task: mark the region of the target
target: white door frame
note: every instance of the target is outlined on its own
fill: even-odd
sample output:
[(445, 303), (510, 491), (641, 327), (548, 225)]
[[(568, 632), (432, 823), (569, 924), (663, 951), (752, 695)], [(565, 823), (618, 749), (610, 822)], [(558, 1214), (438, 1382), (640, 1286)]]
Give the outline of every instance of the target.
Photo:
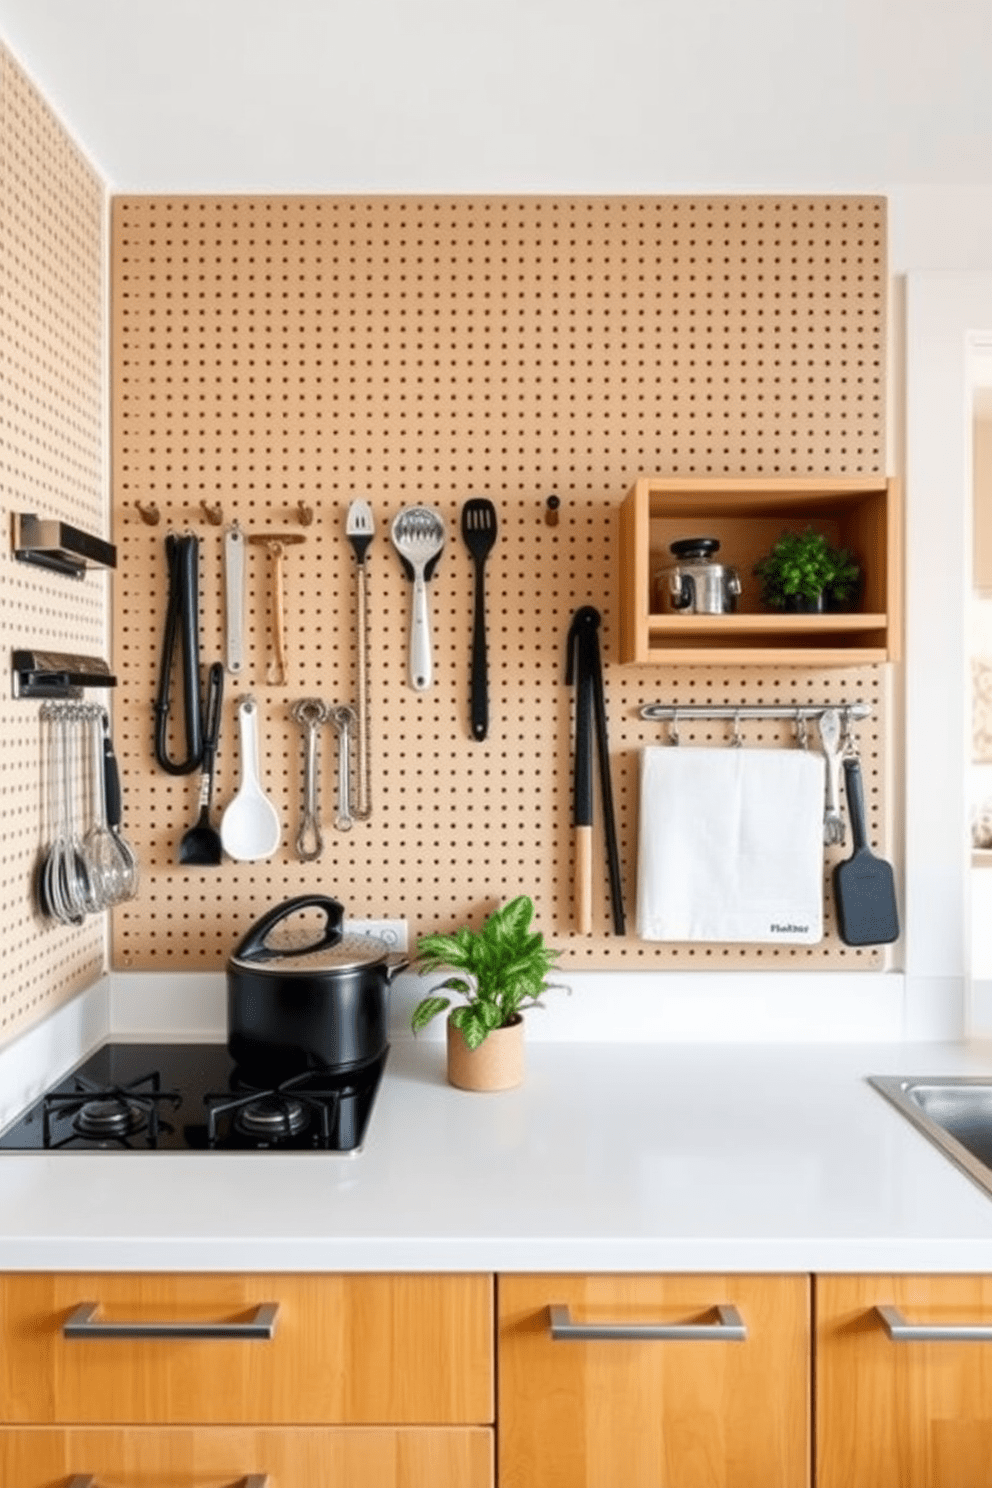
[(950, 1034), (981, 1035), (990, 1031), (972, 998), (970, 971), (970, 849), (968, 839), (968, 764), (971, 757), (968, 617), (972, 584), (972, 417), (976, 370), (992, 338), (992, 273), (911, 273), (906, 280), (906, 380), (905, 423), (906, 519), (905, 812), (905, 965), (908, 1010), (934, 1014), (941, 1008)]

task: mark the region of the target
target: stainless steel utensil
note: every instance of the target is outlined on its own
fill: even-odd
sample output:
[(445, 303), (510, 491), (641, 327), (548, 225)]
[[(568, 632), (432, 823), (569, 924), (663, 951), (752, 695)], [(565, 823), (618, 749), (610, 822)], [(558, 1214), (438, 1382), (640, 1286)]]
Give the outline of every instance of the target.
[(364, 499), (357, 498), (349, 504), (345, 531), (356, 558), (356, 643), (357, 665), (357, 722), (356, 731), (358, 775), (353, 814), (357, 820), (367, 820), (371, 815), (371, 766), (369, 732), (368, 610), (366, 556), (374, 534), (374, 520), (370, 504)]
[(246, 596), (246, 576), (245, 535), (238, 522), (234, 521), (225, 531), (224, 539), (225, 648), (227, 669), (233, 676), (241, 676), (244, 665), (244, 623)]
[(272, 653), (267, 665), (266, 681), (269, 686), (284, 686), (286, 678), (285, 635), (284, 626), (284, 588), (283, 557), (287, 546), (305, 542), (305, 534), (293, 533), (251, 534), (248, 541), (265, 547), (270, 557), (272, 593), (271, 597)]
[(121, 829), (123, 806), (119, 771), (110, 731), (109, 715), (102, 711), (103, 748), (104, 800), (108, 826), (121, 862), (124, 887), (123, 899), (131, 899), (137, 894), (140, 875), (138, 859), (133, 849)]
[(497, 535), (497, 515), (495, 505), (488, 499), (472, 498), (463, 506), (461, 520), (462, 537), (474, 561), (474, 608), (470, 687), (470, 717), (472, 737), (478, 741), (484, 740), (488, 731), (488, 679), (486, 637), (484, 571), (485, 562), (495, 543)]
[(84, 746), (89, 784), (89, 825), (83, 838), (83, 846), (95, 892), (104, 908), (122, 902), (128, 895), (127, 876), (112, 834), (107, 824), (104, 785), (101, 718), (98, 709), (90, 708), (83, 718)]
[(351, 829), (353, 825), (350, 784), (351, 771), (350, 762), (350, 746), (351, 732), (356, 720), (356, 711), (347, 705), (340, 705), (330, 710), (329, 717), (338, 733), (338, 781), (337, 806), (334, 824), (338, 830), (346, 831)]
[(319, 776), (318, 771), (320, 730), (328, 715), (327, 705), (319, 698), (305, 698), (293, 703), (291, 715), (304, 731), (305, 747), (304, 790), (301, 817), (295, 845), (298, 858), (302, 861), (313, 861), (321, 856), (324, 844), (320, 822), (319, 803)]
[(394, 519), (391, 530), (391, 537), (407, 576), (413, 584), (409, 657), (409, 680), (412, 687), (419, 691), (429, 689), (433, 680), (433, 666), (426, 584), (432, 576), (446, 540), (446, 528), (440, 513), (428, 507), (414, 506), (401, 510)]
[(84, 800), (80, 775), (81, 771), (79, 744), (82, 725), (82, 714), (78, 710), (65, 718), (66, 738), (66, 752), (64, 766), (66, 812), (66, 835), (64, 845), (64, 866), (69, 902), (83, 915), (101, 910), (104, 906), (83, 845), (82, 832)]
[(64, 924), (82, 924), (85, 908), (72, 897), (73, 886), (68, 875), (68, 780), (67, 725), (63, 711), (54, 706), (43, 713), (48, 729), (49, 843), (39, 874), (39, 903), (45, 913)]
[(824, 842), (828, 845), (843, 845), (846, 833), (844, 819), (840, 811), (839, 786), (841, 763), (841, 718), (838, 709), (826, 709), (819, 715), (818, 726), (822, 746), (826, 759), (826, 805), (824, 819)]
[(230, 857), (240, 861), (254, 861), (272, 856), (278, 848), (281, 837), (281, 825), (277, 811), (262, 789), (258, 771), (257, 707), (253, 696), (243, 698), (239, 708), (241, 782), (236, 795), (228, 805), (221, 820), (221, 838), (224, 849)]

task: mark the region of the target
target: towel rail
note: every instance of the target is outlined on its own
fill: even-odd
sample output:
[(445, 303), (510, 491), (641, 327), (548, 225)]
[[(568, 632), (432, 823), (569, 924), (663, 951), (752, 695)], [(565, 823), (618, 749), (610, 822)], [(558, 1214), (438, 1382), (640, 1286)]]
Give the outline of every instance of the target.
[(816, 719), (826, 711), (835, 710), (848, 721), (861, 721), (871, 715), (871, 705), (863, 702), (844, 704), (782, 705), (679, 705), (655, 703), (644, 705), (639, 710), (641, 718), (654, 721), (686, 721), (694, 719), (719, 719), (741, 721), (758, 719), (802, 721)]

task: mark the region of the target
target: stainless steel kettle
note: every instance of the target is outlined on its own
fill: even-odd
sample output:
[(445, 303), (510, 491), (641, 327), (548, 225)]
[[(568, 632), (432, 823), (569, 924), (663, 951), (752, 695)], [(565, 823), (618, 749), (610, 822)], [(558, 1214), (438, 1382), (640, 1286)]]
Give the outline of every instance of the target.
[(709, 537), (694, 537), (671, 542), (669, 550), (677, 561), (674, 565), (656, 572), (657, 598), (663, 608), (678, 612), (702, 614), (724, 614), (733, 612), (741, 592), (741, 583), (737, 569), (711, 561), (713, 556), (720, 548), (719, 540)]

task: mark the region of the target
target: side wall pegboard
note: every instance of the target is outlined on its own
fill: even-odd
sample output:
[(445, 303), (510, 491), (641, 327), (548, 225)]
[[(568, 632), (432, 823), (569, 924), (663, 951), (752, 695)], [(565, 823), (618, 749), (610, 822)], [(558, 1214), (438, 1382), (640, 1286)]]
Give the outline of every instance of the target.
[(11, 649), (26, 648), (105, 656), (109, 587), (99, 573), (78, 581), (17, 562), (11, 552), (11, 513), (35, 513), (98, 534), (108, 527), (104, 450), (106, 395), (105, 339), (106, 197), (102, 183), (32, 84), (0, 45), (0, 631), (0, 654), (8, 675), (0, 691), (0, 806), (3, 828), (0, 881), (4, 911), (0, 935), (0, 1043), (5, 1042), (89, 984), (105, 969), (105, 930), (101, 917), (89, 917), (79, 928), (42, 920), (35, 906), (33, 880), (44, 834), (42, 732), (38, 704), (11, 698)]
[[(246, 927), (268, 906), (305, 889), (333, 893), (354, 917), (407, 916), (413, 934), (456, 927), (523, 889), (535, 896), (539, 923), (572, 967), (877, 967), (879, 952), (847, 950), (836, 937), (828, 894), (827, 937), (816, 948), (663, 946), (611, 935), (605, 855), (597, 845), (593, 934), (572, 933), (571, 690), (564, 684), (565, 634), (577, 606), (600, 609), (610, 740), (627, 903), (633, 922), (637, 748), (665, 736), (636, 715), (641, 703), (869, 702), (873, 715), (859, 729), (874, 841), (885, 843), (886, 668), (622, 667), (616, 661), (617, 509), (636, 475), (842, 475), (884, 471), (885, 204), (878, 198), (124, 198), (114, 202), (112, 264), (113, 483), (119, 564), (115, 603), (116, 735), (125, 773), (126, 827), (144, 862), (142, 896), (112, 915), (116, 966), (219, 968)], [(180, 868), (176, 844), (196, 815), (196, 778), (166, 776), (152, 761), (152, 710), (166, 602), (165, 531), (192, 528), (201, 536), (201, 638), (204, 663), (223, 656), (222, 530), (205, 519), (213, 506), (252, 535), (292, 530), (304, 537), (284, 555), (288, 669), (285, 687), (265, 684), (272, 625), (269, 561), (261, 547), (249, 547), (249, 634), (244, 676), (227, 682), (214, 820), (238, 786), (235, 702), (248, 691), (259, 701), (262, 780), (283, 821), (283, 844), (273, 859), (210, 869)], [(343, 526), (353, 496), (370, 500), (377, 528), (368, 557), (373, 815), (346, 834), (333, 829), (335, 744), (325, 729), (321, 773), (325, 849), (319, 862), (299, 863), (293, 850), (302, 796), (303, 738), (288, 709), (300, 697), (355, 701), (355, 565)], [(449, 536), (429, 591), (437, 680), (423, 693), (406, 684), (410, 590), (387, 536), (395, 512), (413, 503), (438, 508)], [(487, 565), (491, 722), (485, 743), (472, 741), (467, 713), (473, 569), (459, 532), (459, 510), (469, 496), (489, 496), (498, 507), (499, 539)], [(788, 727), (747, 724), (749, 742), (789, 741)], [(721, 726), (700, 723), (695, 737), (719, 745)], [(146, 525), (136, 503), (160, 510), (161, 525)], [(549, 494), (560, 497), (557, 525), (545, 522)], [(299, 501), (314, 509), (312, 526), (298, 525)]]

